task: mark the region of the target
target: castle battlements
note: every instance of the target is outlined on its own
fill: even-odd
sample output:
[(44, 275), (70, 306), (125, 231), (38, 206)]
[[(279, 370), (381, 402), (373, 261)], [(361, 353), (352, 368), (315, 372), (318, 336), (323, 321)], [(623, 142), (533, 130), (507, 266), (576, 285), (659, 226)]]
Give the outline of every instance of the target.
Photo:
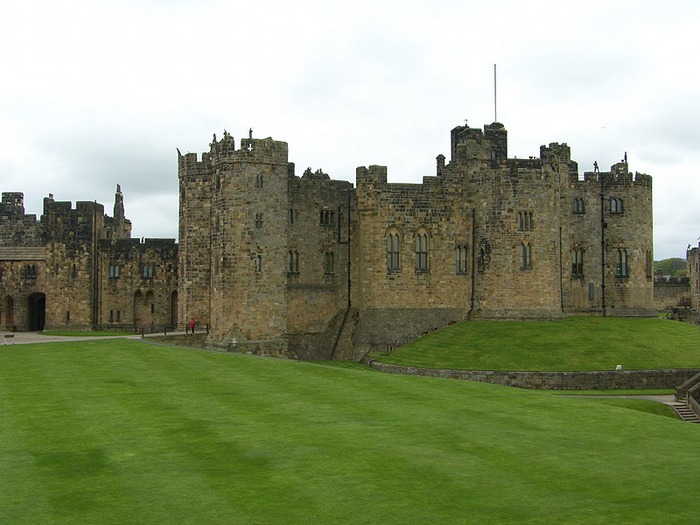
[(0, 216), (20, 216), (24, 215), (24, 194), (21, 192), (2, 192), (2, 199), (0, 203)]
[(221, 168), (225, 170), (233, 163), (248, 162), (266, 164), (288, 164), (288, 143), (280, 141), (276, 141), (271, 138), (257, 139), (250, 137), (246, 139), (241, 139), (241, 148), (236, 150), (234, 137), (224, 131), (224, 137), (218, 141), (215, 134), (210, 145), (210, 151), (202, 153), (201, 162), (196, 153), (181, 154), (178, 148), (178, 172), (180, 177), (187, 177), (206, 178), (212, 174), (212, 169)]
[[(577, 172), (570, 174), (570, 181), (573, 183), (582, 184), (586, 186), (596, 187), (600, 188), (601, 179), (604, 187), (620, 189), (626, 187), (637, 187), (645, 189), (651, 189), (652, 185), (652, 176), (638, 172), (630, 173), (617, 167), (609, 172), (597, 172), (585, 171), (582, 180)], [(618, 166), (614, 164), (613, 168)]]
[(169, 238), (124, 238), (120, 239), (101, 239), (100, 241), (101, 245), (108, 246), (118, 250), (134, 248), (138, 249), (142, 248), (151, 249), (153, 248), (158, 249), (175, 247), (177, 244), (175, 239)]
[(363, 185), (373, 186), (382, 186), (387, 184), (387, 166), (371, 165), (368, 168), (363, 166), (356, 168), (356, 182), (358, 189)]
[(55, 201), (52, 195), (43, 199), (43, 211), (45, 215), (52, 214), (50, 213), (57, 214), (76, 212), (78, 215), (95, 213), (104, 214), (104, 206), (101, 204), (94, 201), (76, 201), (74, 208), (72, 201)]

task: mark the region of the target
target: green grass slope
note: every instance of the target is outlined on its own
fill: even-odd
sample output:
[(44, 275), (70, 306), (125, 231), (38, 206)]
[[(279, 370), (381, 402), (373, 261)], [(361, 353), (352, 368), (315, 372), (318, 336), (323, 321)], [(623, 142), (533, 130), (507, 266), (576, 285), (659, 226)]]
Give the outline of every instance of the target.
[(618, 363), (626, 369), (700, 368), (700, 331), (697, 326), (656, 318), (571, 317), (558, 321), (470, 321), (457, 324), (427, 335), (392, 352), (373, 355), (376, 359), (388, 363), (440, 369), (503, 370), (522, 371), (537, 370), (548, 371), (593, 370), (613, 370)]
[(204, 352), (123, 340), (4, 347), (0, 361), (0, 524), (118, 524), (425, 523), (686, 524), (700, 516), (700, 503), (692, 490), (698, 477), (700, 426), (592, 400), (458, 381), (392, 375), (352, 368)]

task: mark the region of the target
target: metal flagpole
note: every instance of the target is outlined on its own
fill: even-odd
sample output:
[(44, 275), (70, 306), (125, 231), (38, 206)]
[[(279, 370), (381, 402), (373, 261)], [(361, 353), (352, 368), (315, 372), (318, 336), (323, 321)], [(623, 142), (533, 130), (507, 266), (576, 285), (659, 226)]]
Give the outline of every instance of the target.
[(497, 93), (496, 72), (496, 64), (494, 64), (494, 122), (498, 122), (497, 115)]

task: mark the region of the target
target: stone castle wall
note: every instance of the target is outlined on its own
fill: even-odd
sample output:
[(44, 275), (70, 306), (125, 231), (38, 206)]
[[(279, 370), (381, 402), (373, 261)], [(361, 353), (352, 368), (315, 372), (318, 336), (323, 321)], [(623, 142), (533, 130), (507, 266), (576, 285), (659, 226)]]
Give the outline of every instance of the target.
[(204, 324), (210, 324), (211, 281), (212, 205), (211, 199), (212, 175), (209, 170), (210, 158), (208, 153), (203, 155), (201, 161), (197, 161), (197, 154), (178, 155), (179, 177), (179, 252), (178, 279), (179, 285), (178, 319), (182, 322), (194, 318)]
[[(439, 154), (435, 174), (424, 177), (422, 184), (390, 184), (385, 166), (358, 167), (355, 189), (318, 171), (297, 178), (287, 156), (287, 144), (269, 139), (243, 139), (238, 150), (230, 134), (214, 141), (200, 163), (192, 154), (180, 158), (180, 268), (181, 317), (188, 309), (212, 320), (211, 344), (263, 353), (290, 355), (333, 355), (341, 343), (345, 355), (394, 346), (426, 332), (469, 317), (516, 318), (557, 318), (569, 313), (628, 315), (653, 315), (651, 177), (629, 173), (626, 160), (612, 166), (610, 171), (580, 174), (567, 145), (554, 143), (541, 149), (540, 158), (508, 159), (506, 130), (496, 122), (481, 130), (461, 126), (452, 130), (451, 160)], [(350, 216), (349, 244), (345, 231)]]
[(695, 375), (700, 371), (695, 369), (583, 371), (557, 372), (525, 371), (482, 371), (431, 369), (412, 367), (383, 363), (366, 357), (363, 362), (375, 369), (388, 373), (473, 381), (530, 389), (563, 390), (579, 390), (650, 389), (674, 389)]
[(301, 177), (294, 176), (294, 164), (289, 163), (286, 143), (268, 139), (242, 139), (237, 150), (233, 137), (225, 133), (221, 141), (214, 140), (200, 162), (191, 154), (180, 158), (180, 319), (192, 316), (211, 321), (209, 345), (252, 352), (292, 356), (328, 355), (341, 324), (338, 320), (347, 301), (347, 204), (351, 185), (343, 181), (332, 181), (325, 173), (308, 171)]
[(98, 316), (98, 325), (105, 329), (123, 329), (150, 332), (167, 328), (184, 330), (184, 323), (178, 324), (177, 311), (178, 294), (177, 285), (177, 246), (173, 239), (146, 239), (142, 242), (137, 239), (105, 240), (100, 241), (99, 287), (100, 305)]
[(227, 132), (202, 155), (178, 153), (179, 207), (179, 245), (170, 240), (131, 240), (131, 223), (125, 216), (121, 189), (117, 187), (113, 216), (106, 215), (102, 204), (57, 202), (49, 195), (40, 220), (24, 214), (22, 193), (5, 193), (0, 208), (0, 281), (4, 319), (10, 311), (22, 330), (33, 327), (42, 302), (46, 327), (118, 327), (147, 330), (183, 326), (191, 317), (208, 330), (208, 345), (245, 351), (302, 358), (349, 356), (358, 359), (368, 351), (393, 347), (440, 327), (468, 318), (551, 319), (573, 313), (593, 315), (649, 315), (654, 313), (651, 177), (629, 172), (626, 159), (604, 172), (587, 172), (580, 176), (566, 144), (542, 146), (539, 158), (508, 159), (506, 129), (497, 122), (478, 129), (461, 126), (451, 130), (450, 160), (438, 154), (435, 173), (424, 176), (421, 184), (389, 183), (385, 166), (358, 167), (355, 186), (310, 169), (297, 176), (285, 142), (251, 137), (236, 142)]
[(691, 294), (690, 279), (687, 277), (655, 277), (654, 282), (654, 302), (656, 310), (669, 312), (675, 307), (691, 307)]
[[(124, 216), (122, 194), (118, 185), (115, 197), (114, 218), (105, 214), (103, 205), (93, 202), (76, 202), (75, 207), (69, 202), (55, 201), (52, 195), (44, 198), (42, 217), (37, 221), (35, 215), (25, 215), (22, 193), (3, 193), (3, 201), (0, 207), (0, 328), (16, 330), (39, 330), (43, 329), (76, 330), (133, 327), (141, 314), (147, 327), (154, 325), (170, 326), (177, 319), (170, 312), (177, 299), (177, 247), (173, 240), (165, 241), (166, 248), (159, 246), (157, 241), (148, 241), (141, 250), (138, 241), (130, 239), (131, 223)], [(145, 257), (154, 263), (155, 273), (142, 293), (132, 284), (126, 285), (130, 275), (137, 276)], [(108, 277), (116, 264), (123, 270), (118, 279)], [(124, 244), (138, 247), (124, 249)]]

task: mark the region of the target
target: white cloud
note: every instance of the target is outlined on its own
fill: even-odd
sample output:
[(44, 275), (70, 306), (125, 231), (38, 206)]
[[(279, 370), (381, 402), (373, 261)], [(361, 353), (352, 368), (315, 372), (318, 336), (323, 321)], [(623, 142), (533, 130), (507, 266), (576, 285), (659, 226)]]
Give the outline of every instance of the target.
[(538, 155), (541, 143), (567, 142), (582, 171), (591, 169), (594, 159), (606, 168), (628, 151), (631, 169), (654, 175), (656, 257), (680, 256), (700, 232), (694, 171), (699, 161), (696, 95), (700, 88), (700, 75), (693, 66), (698, 49), (696, 34), (700, 4), (689, 1), (591, 1), (575, 4), (549, 1), (435, 2), (365, 0), (342, 4), (309, 0), (296, 2), (87, 0), (37, 0), (7, 4), (0, 25), (4, 72), (0, 93), (0, 166), (3, 191), (24, 191), (28, 211), (40, 214), (41, 198), (51, 191), (61, 200), (98, 200), (110, 211), (116, 183), (123, 185), (127, 215), (133, 220), (135, 236), (176, 236), (177, 215), (176, 147), (197, 153), (207, 149), (212, 135), (226, 129), (239, 139), (251, 126), (255, 134), (289, 142), (291, 159), (299, 172), (307, 166), (324, 169), (334, 177), (353, 180), (357, 165), (388, 164), (390, 180), (415, 182), (434, 172), (435, 156), (449, 151), (449, 130), (467, 119), (475, 127), (493, 121), (493, 64), (498, 62), (498, 118), (509, 130), (510, 156)]

